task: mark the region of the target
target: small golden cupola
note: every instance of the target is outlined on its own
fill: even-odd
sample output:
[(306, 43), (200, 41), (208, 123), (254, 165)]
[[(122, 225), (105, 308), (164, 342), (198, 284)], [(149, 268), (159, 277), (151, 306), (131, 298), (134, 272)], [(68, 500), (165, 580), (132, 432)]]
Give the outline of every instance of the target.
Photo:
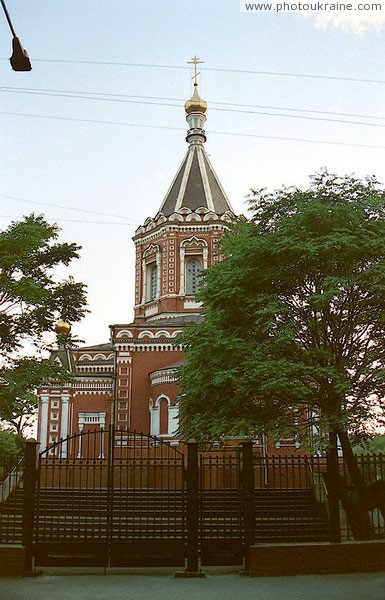
[(194, 82), (194, 89), (192, 97), (186, 102), (184, 106), (186, 114), (186, 119), (188, 123), (189, 127), (186, 138), (187, 142), (194, 145), (199, 144), (203, 144), (206, 140), (204, 125), (206, 120), (207, 102), (200, 97), (198, 90), (198, 77), (199, 73), (197, 70), (197, 65), (203, 62), (198, 57), (194, 56), (189, 63), (194, 65), (194, 74), (193, 78)]
[(198, 91), (198, 83), (194, 82), (194, 89), (193, 96), (185, 103), (184, 107), (187, 115), (189, 115), (192, 113), (201, 113), (205, 114), (207, 110), (207, 102), (200, 97)]
[(68, 336), (71, 330), (71, 325), (63, 320), (59, 319), (55, 326), (55, 331), (57, 335), (62, 336)]

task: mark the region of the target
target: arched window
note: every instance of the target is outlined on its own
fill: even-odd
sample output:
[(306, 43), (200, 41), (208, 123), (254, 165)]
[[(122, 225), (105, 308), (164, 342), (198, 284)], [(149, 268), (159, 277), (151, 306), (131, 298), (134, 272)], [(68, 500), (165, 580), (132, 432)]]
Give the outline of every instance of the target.
[(162, 398), (159, 403), (159, 435), (168, 435), (169, 431), (169, 411), (168, 402), (166, 398)]
[(201, 285), (202, 277), (201, 279), (202, 271), (202, 265), (200, 259), (195, 257), (187, 258), (186, 265), (186, 295), (195, 295), (198, 291)]
[(174, 437), (178, 434), (179, 424), (179, 404), (171, 404), (170, 399), (163, 394), (153, 403), (152, 399), (149, 405), (150, 415), (150, 427), (151, 435), (156, 435)]
[(156, 264), (149, 265), (147, 273), (148, 273), (147, 294), (147, 301), (152, 301), (158, 297), (158, 268)]

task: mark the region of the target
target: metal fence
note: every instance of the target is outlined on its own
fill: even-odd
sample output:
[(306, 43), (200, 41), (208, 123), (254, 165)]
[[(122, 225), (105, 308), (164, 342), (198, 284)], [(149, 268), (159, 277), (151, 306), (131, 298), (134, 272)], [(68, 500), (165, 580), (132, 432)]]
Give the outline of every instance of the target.
[(224, 449), (200, 447), (194, 442), (175, 447), (156, 438), (138, 433), (111, 429), (105, 432), (85, 432), (62, 441), (36, 456), (37, 443), (27, 441), (24, 466), (20, 465), (4, 483), (0, 508), (0, 534), (2, 543), (22, 543), (27, 547), (27, 563), (82, 565), (125, 566), (136, 565), (185, 565), (189, 571), (197, 571), (200, 564), (248, 564), (248, 548), (255, 543), (317, 542), (385, 538), (385, 457), (381, 455), (361, 455), (356, 458), (365, 489), (358, 489), (344, 461), (339, 459), (337, 481), (332, 488), (326, 458), (296, 454), (292, 456), (264, 456), (248, 441)]
[[(333, 491), (337, 497), (337, 506), (333, 508), (331, 482), (328, 475), (327, 457), (298, 455), (288, 456), (261, 456), (254, 453), (254, 469), (256, 504), (256, 541), (264, 540), (281, 542), (288, 541), (326, 541), (332, 538), (336, 541), (385, 538), (385, 456), (381, 454), (357, 455), (357, 465), (365, 486), (364, 497), (360, 494), (344, 459), (338, 459), (337, 489)], [(331, 510), (339, 512), (335, 516), (339, 532), (331, 531), (332, 525)]]
[(254, 455), (253, 463), (255, 486), (255, 542), (267, 542), (271, 543), (325, 541), (329, 540), (329, 529), (327, 515), (327, 498), (323, 476), (326, 466), (325, 460), (320, 458), (300, 455), (286, 456), (266, 456)]
[(80, 565), (129, 566), (151, 562), (161, 565), (174, 564), (184, 566), (184, 455), (179, 449), (147, 435), (111, 427), (107, 430), (86, 431), (67, 439), (63, 450), (63, 443), (52, 446), (38, 456), (35, 521), (33, 542), (36, 560), (39, 564), (51, 564), (54, 559), (62, 564), (70, 564), (75, 554)]
[(340, 523), (341, 535), (343, 540), (364, 539), (385, 539), (385, 456), (381, 454), (363, 454), (357, 456), (357, 464), (365, 485), (364, 497), (360, 496), (359, 490), (353, 480), (345, 461), (340, 460), (340, 487), (339, 491)]
[(242, 494), (242, 447), (234, 447), (222, 451), (214, 450), (200, 451), (199, 457), (199, 535), (201, 560), (205, 564), (220, 564), (227, 563), (236, 564), (242, 562), (243, 550), (243, 517)]
[(24, 456), (6, 477), (0, 485), (0, 542), (5, 543), (20, 543), (22, 539), (22, 526), (23, 490)]

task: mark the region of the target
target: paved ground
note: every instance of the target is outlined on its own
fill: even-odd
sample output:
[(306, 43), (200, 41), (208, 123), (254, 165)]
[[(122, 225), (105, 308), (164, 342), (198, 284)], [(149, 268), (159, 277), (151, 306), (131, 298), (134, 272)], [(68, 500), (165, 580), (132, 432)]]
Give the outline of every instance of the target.
[(385, 600), (385, 573), (314, 576), (260, 578), (240, 577), (235, 569), (229, 568), (215, 569), (209, 567), (206, 571), (208, 576), (204, 579), (175, 579), (173, 575), (174, 571), (167, 570), (160, 572), (152, 570), (146, 575), (142, 571), (116, 570), (105, 576), (103, 571), (97, 569), (84, 571), (75, 575), (69, 569), (61, 571), (45, 569), (43, 577), (33, 578), (8, 578), (0, 579), (0, 600), (207, 600)]

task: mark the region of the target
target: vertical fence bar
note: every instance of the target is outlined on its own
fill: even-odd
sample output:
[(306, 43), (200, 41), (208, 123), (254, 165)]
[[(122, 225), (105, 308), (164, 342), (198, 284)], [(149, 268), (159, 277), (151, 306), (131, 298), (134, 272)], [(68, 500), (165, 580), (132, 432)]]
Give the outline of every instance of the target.
[(114, 501), (114, 464), (115, 442), (115, 428), (113, 424), (109, 424), (108, 454), (107, 467), (108, 470), (107, 475), (107, 505), (106, 526), (107, 530), (105, 536), (106, 548), (105, 567), (111, 567), (111, 562), (114, 520), (113, 521)]
[(380, 519), (379, 528), (379, 534), (383, 536), (385, 535), (385, 475), (384, 462), (385, 464), (384, 455), (381, 453), (377, 455), (378, 464), (378, 471), (376, 472), (375, 495), (377, 505), (381, 513), (382, 517), (382, 522)]
[(340, 520), (339, 508), (340, 491), (340, 482), (339, 463), (337, 447), (337, 435), (332, 431), (329, 436), (329, 445), (326, 452), (327, 460), (327, 478), (328, 500), (329, 527), (330, 533), (330, 542), (339, 543), (341, 542)]
[(37, 442), (33, 439), (28, 439), (25, 444), (25, 466), (23, 490), (23, 535), (22, 539), (25, 550), (25, 563), (24, 567), (25, 573), (32, 573), (33, 569), (33, 541), (34, 531), (35, 509), (35, 491), (37, 476), (36, 464), (37, 452)]
[(242, 449), (242, 472), (241, 476), (242, 484), (243, 508), (244, 545), (244, 571), (246, 572), (250, 570), (250, 548), (255, 542), (255, 509), (254, 486), (253, 450), (253, 445), (251, 441), (247, 441), (241, 443)]
[(199, 480), (198, 457), (198, 444), (195, 442), (187, 442), (187, 460), (186, 483), (187, 500), (186, 513), (187, 541), (187, 573), (199, 573), (199, 550), (198, 546), (199, 516)]

